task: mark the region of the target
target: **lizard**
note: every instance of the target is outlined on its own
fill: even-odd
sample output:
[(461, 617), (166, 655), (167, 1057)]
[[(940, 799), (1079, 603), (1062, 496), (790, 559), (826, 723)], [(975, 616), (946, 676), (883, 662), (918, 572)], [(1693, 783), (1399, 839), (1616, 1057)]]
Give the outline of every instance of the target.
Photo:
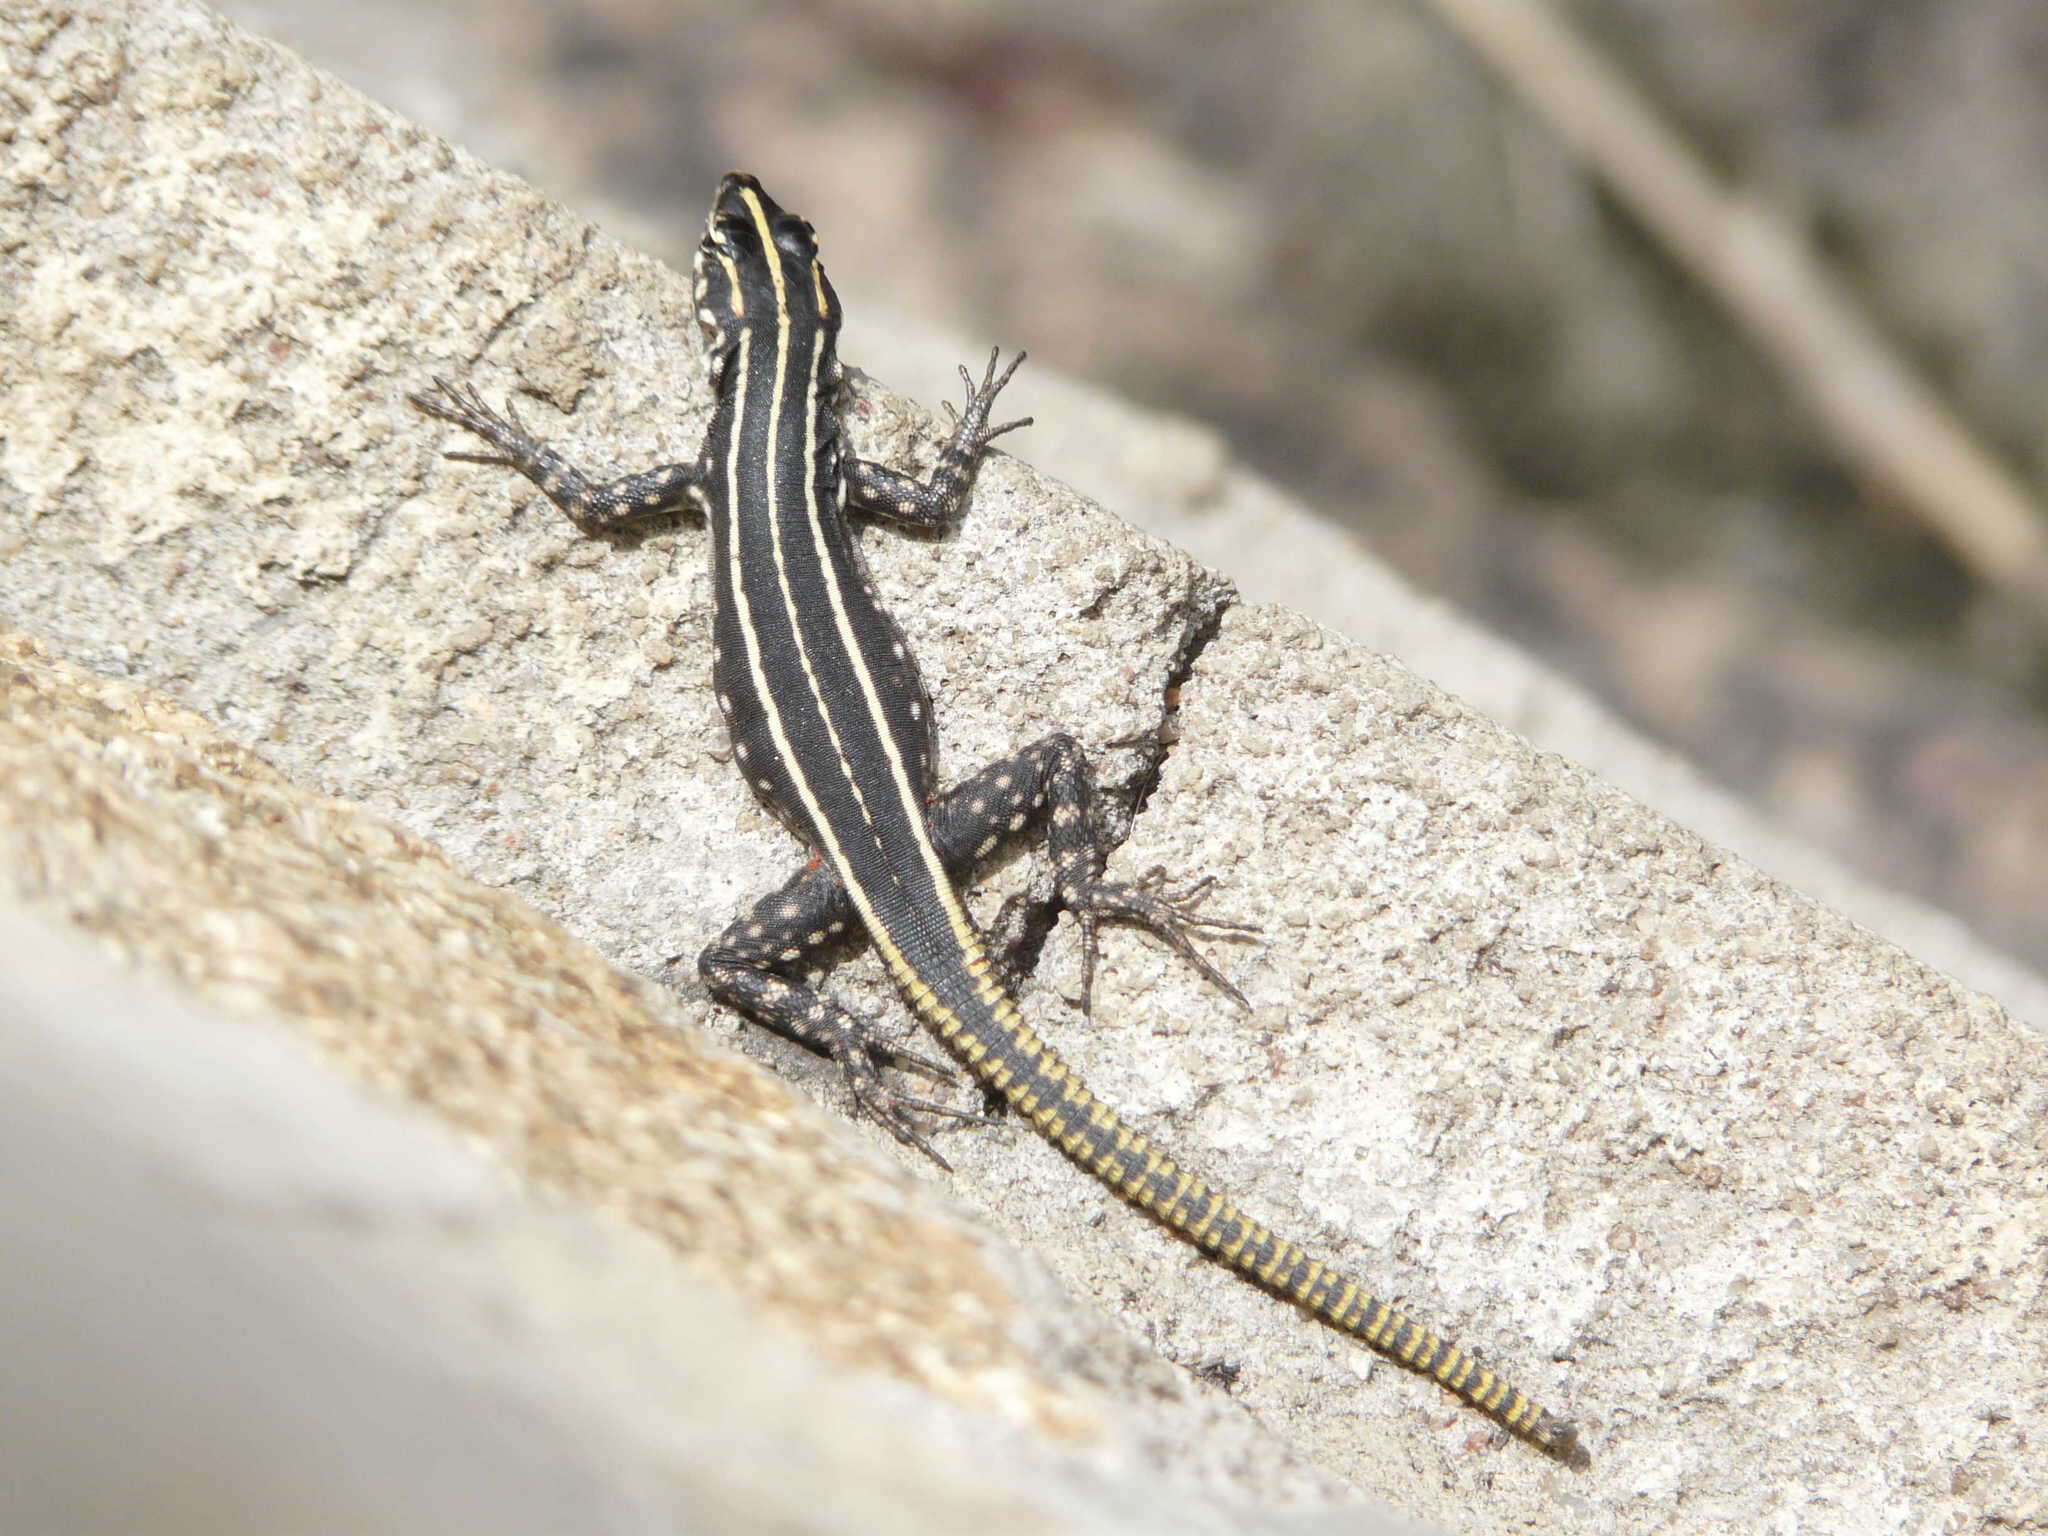
[(1193, 934), (1255, 931), (1196, 911), (1210, 881), (1171, 891), (1158, 870), (1135, 882), (1105, 879), (1109, 842), (1094, 824), (1092, 766), (1076, 738), (1058, 731), (936, 795), (931, 703), (902, 631), (880, 602), (850, 536), (852, 507), (917, 529), (944, 530), (960, 515), (977, 465), (993, 441), (1030, 420), (990, 424), (994, 403), (1025, 355), (998, 372), (995, 350), (979, 382), (963, 367), (966, 401), (926, 480), (854, 456), (838, 413), (847, 373), (836, 352), (842, 313), (809, 222), (781, 208), (753, 177), (735, 171), (720, 182), (694, 263), (694, 299), (716, 405), (697, 458), (598, 482), (528, 431), (509, 401), (501, 415), (472, 387), (447, 382), (408, 397), (417, 409), (480, 438), (489, 450), (446, 456), (511, 469), (532, 482), (585, 533), (600, 534), (667, 513), (695, 511), (711, 526), (715, 689), (737, 762), (757, 794), (813, 851), (812, 861), (704, 949), (697, 968), (712, 998), (836, 1062), (855, 1108), (943, 1166), (912, 1112), (979, 1118), (891, 1088), (882, 1068), (946, 1078), (945, 1068), (899, 1046), (806, 979), (845, 937), (864, 932), (914, 1014), (973, 1076), (1083, 1170), (1218, 1262), (1442, 1387), (1555, 1459), (1580, 1467), (1590, 1460), (1577, 1432), (1461, 1348), (1251, 1217), (1096, 1097), (1020, 1013), (1007, 968), (965, 907), (958, 882), (1008, 836), (1044, 824), (1056, 903), (1076, 918), (1082, 945), (1082, 1008), (1090, 1008), (1100, 925), (1110, 921), (1151, 931), (1237, 1006), (1246, 1000), (1195, 944)]

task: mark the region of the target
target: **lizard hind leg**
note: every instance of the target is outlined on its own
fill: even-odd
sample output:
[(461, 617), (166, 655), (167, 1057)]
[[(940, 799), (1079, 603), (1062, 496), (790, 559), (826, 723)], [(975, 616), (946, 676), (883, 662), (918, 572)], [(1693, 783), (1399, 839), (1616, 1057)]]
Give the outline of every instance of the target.
[[(1083, 1009), (1090, 1012), (1101, 925), (1109, 921), (1149, 930), (1234, 1003), (1248, 1007), (1243, 996), (1193, 941), (1198, 934), (1245, 937), (1258, 933), (1252, 925), (1209, 916), (1198, 909), (1214, 882), (1208, 876), (1174, 890), (1158, 867), (1136, 881), (1106, 880), (1103, 873), (1111, 847), (1092, 816), (1093, 774), (1084, 750), (1073, 736), (1054, 732), (1008, 759), (990, 765), (938, 799), (930, 811), (933, 838), (949, 870), (959, 878), (987, 858), (999, 844), (1037, 822), (1045, 825), (1055, 890), (1052, 906), (1075, 914), (1083, 945)], [(1023, 902), (1007, 902), (996, 925), (997, 954), (1007, 962), (1041, 936)]]
[(945, 1064), (911, 1051), (804, 979), (804, 974), (860, 930), (845, 889), (827, 869), (815, 865), (800, 872), (733, 923), (699, 956), (699, 973), (715, 1000), (836, 1063), (855, 1110), (882, 1125), (898, 1142), (928, 1156), (943, 1169), (951, 1168), (910, 1117), (911, 1111), (973, 1123), (986, 1123), (986, 1116), (894, 1090), (881, 1075), (882, 1068), (913, 1072), (939, 1083), (957, 1082), (957, 1075)]

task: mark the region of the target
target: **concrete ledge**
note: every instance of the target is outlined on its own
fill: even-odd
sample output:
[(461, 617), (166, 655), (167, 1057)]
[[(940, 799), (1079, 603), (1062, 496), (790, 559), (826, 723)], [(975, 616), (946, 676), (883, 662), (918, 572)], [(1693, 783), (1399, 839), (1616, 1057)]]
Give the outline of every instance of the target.
[[(934, 1189), (875, 1158), (841, 1122), (710, 1040), (674, 1007), (516, 898), (465, 879), (431, 848), (350, 805), (302, 792), (192, 715), (140, 690), (77, 673), (0, 633), (8, 709), (0, 724), (0, 954), (0, 1221), (18, 1257), (0, 1278), (0, 1432), (8, 1448), (0, 1527), (10, 1531), (930, 1531), (1396, 1531), (1224, 1401), (1205, 1396), (1059, 1293), (1037, 1265), (988, 1235)], [(1223, 1493), (1221, 1463), (1239, 1494), (1313, 1496), (1329, 1513), (1260, 1513)]]
[[(865, 543), (933, 685), (952, 774), (1061, 725), (1098, 744), (1153, 726), (1187, 657), (1177, 747), (1123, 857), (1223, 877), (1217, 908), (1264, 922), (1265, 942), (1222, 955), (1257, 1007), (1235, 1017), (1137, 938), (1113, 941), (1096, 1026), (1072, 1015), (1073, 948), (1063, 931), (1024, 1004), (1108, 1097), (1270, 1217), (1416, 1305), (1589, 1428), (1597, 1467), (1578, 1478), (1491, 1439), (1469, 1413), (1195, 1259), (1022, 1133), (949, 1135), (957, 1195), (1173, 1361), (1234, 1383), (1224, 1398), (1062, 1305), (1028, 1263), (945, 1211), (931, 1176), (708, 1042), (733, 1038), (832, 1101), (831, 1078), (703, 1006), (687, 957), (798, 856), (720, 758), (696, 529), (592, 544), (500, 476), (437, 459), (446, 438), (401, 404), (433, 372), (532, 389), (536, 425), (591, 460), (638, 463), (689, 451), (705, 414), (685, 282), (268, 48), (184, 5), (14, 10), (0, 34), (26, 112), (1, 151), (10, 310), (0, 316), (0, 608), (42, 641), (10, 643), (18, 689), (0, 825), (16, 893), (222, 1005), (282, 1018), (352, 1078), (423, 1107), (531, 1191), (626, 1222), (713, 1284), (753, 1297), (815, 1367), (860, 1368), (1008, 1427), (960, 1462), (976, 1480), (1074, 1442), (1123, 1480), (1092, 1517), (1106, 1522), (1174, 1484), (1344, 1507), (1340, 1477), (1447, 1528), (1841, 1529), (2038, 1519), (2044, 1489), (2027, 1451), (2048, 1436), (2042, 1047), (1995, 1007), (1364, 651), (1279, 610), (1233, 607), (1226, 584), (1007, 458), (990, 462), (957, 538)], [(867, 387), (851, 425), (861, 453), (902, 462), (930, 449), (927, 414)], [(865, 963), (835, 984), (850, 1001), (894, 1009)], [(562, 919), (610, 962), (571, 945), (526, 904)], [(1137, 783), (1140, 764), (1109, 754), (1111, 788)], [(672, 998), (609, 967), (679, 984)], [(1030, 877), (1013, 865), (977, 901)]]

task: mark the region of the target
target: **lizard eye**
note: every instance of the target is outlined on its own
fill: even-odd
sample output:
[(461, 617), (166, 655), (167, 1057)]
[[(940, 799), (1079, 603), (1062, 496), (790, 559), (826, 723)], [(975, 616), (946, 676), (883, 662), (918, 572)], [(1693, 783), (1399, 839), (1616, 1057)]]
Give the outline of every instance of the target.
[(802, 261), (809, 261), (816, 256), (816, 242), (814, 227), (805, 220), (792, 218), (778, 223), (774, 234), (777, 247), (787, 255)]

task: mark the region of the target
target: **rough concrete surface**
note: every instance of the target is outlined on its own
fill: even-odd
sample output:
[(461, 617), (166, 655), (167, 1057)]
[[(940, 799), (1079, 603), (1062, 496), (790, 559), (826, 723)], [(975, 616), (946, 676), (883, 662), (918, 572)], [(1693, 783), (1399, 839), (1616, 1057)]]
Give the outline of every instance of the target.
[[(16, 1258), (0, 1277), (0, 1529), (11, 1531), (653, 1531), (1394, 1529), (1363, 1511), (1265, 1515), (1155, 1476), (1181, 1444), (1234, 1453), (1235, 1491), (1308, 1480), (1276, 1441), (1053, 1293), (1034, 1266), (962, 1221), (937, 1192), (878, 1162), (838, 1125), (515, 897), (468, 881), (432, 849), (350, 804), (301, 791), (193, 715), (132, 687), (77, 673), (8, 635), (0, 643), (9, 706), (0, 724), (0, 951), (11, 959), (0, 1001), (0, 1216)], [(1118, 1404), (1065, 1363), (1086, 1360), (1150, 1390)], [(188, 990), (183, 1003), (107, 964), (110, 955)], [(16, 899), (94, 939), (29, 921)], [(405, 1123), (370, 1098), (424, 1109)]]
[[(1609, 782), (2001, 1003), (2038, 1031), (2048, 1024), (2048, 980), (1985, 942), (1954, 916), (1860, 876), (1714, 783), (1689, 761), (1630, 727), (1583, 687), (1440, 600), (1420, 593), (1351, 534), (1321, 518), (1236, 460), (1215, 430), (1113, 397), (1084, 383), (1043, 372), (1020, 381), (1020, 406), (1038, 417), (1028, 456), (1035, 467), (1078, 488), (1138, 526), (1227, 572), (1246, 600), (1283, 603), (1362, 645), (1399, 656), (1405, 664), (1543, 749), (1562, 753)], [(917, 398), (949, 388), (960, 341), (857, 310), (857, 353), (878, 377)]]
[[(1175, 748), (1121, 862), (1219, 874), (1218, 912), (1260, 920), (1263, 940), (1219, 952), (1255, 1006), (1239, 1016), (1137, 937), (1112, 938), (1094, 1025), (1076, 1017), (1071, 932), (1057, 932), (1024, 1003), (1103, 1094), (1275, 1220), (1436, 1318), (1588, 1430), (1595, 1468), (1576, 1476), (1494, 1436), (1444, 1397), (1197, 1260), (1018, 1130), (945, 1133), (957, 1194), (1171, 1361), (1230, 1384), (1203, 1388), (1061, 1307), (1032, 1269), (931, 1194), (935, 1171), (807, 1106), (713, 1040), (733, 1039), (836, 1104), (831, 1075), (707, 1009), (687, 962), (704, 940), (801, 857), (729, 770), (709, 694), (706, 590), (694, 527), (589, 542), (502, 473), (438, 460), (448, 436), (401, 403), (433, 372), (527, 391), (527, 417), (577, 456), (630, 466), (689, 453), (706, 413), (685, 281), (201, 11), (172, 4), (17, 8), (0, 21), (8, 73), (0, 318), (0, 612), (41, 641), (15, 640), (7, 868), (21, 894), (224, 1006), (282, 1016), (357, 1080), (421, 1105), (532, 1190), (623, 1222), (762, 1308), (820, 1367), (865, 1369), (1004, 1426), (969, 1444), (1002, 1467), (1067, 1443), (1119, 1478), (1340, 1509), (1344, 1481), (1446, 1529), (1923, 1531), (2048, 1523), (2037, 1453), (2048, 1425), (2042, 1046), (1997, 1008), (1374, 656), (1280, 610), (1233, 607), (1224, 583), (1004, 456), (987, 463), (962, 531), (940, 542), (874, 535), (863, 546), (925, 665), (953, 774), (1060, 725), (1099, 745), (1153, 726), (1188, 655)], [(930, 451), (932, 418), (870, 386), (851, 417), (857, 451), (897, 463)], [(834, 981), (840, 994), (901, 1018), (865, 960)], [(573, 947), (526, 904), (559, 918), (614, 965), (676, 987), (672, 1000)], [(1112, 791), (1140, 782), (1136, 753), (1106, 752)], [(977, 903), (1030, 878), (1015, 863)]]

